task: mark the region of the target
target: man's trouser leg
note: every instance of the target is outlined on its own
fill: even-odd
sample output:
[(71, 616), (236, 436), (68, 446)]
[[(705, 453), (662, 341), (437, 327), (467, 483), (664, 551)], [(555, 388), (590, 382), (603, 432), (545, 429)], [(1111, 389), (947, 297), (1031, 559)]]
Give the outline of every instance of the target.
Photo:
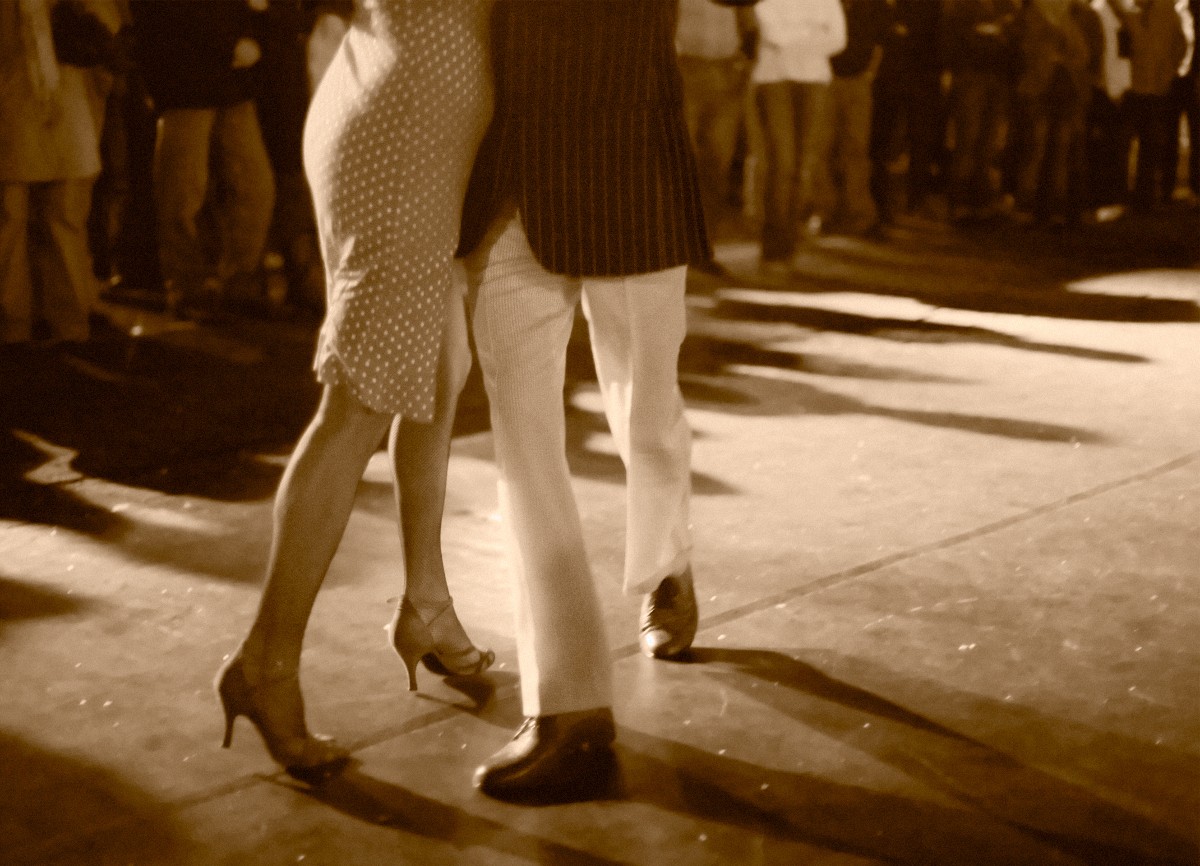
[(499, 494), (509, 559), (515, 581), (516, 637), (524, 714), (532, 717), (611, 706), (611, 665), (602, 614), (588, 561), (566, 458), (563, 395), (566, 351), (581, 290), (579, 280), (547, 273), (534, 258), (519, 218), (510, 214), (498, 220), (478, 250), (468, 260), (473, 327), (480, 364), (489, 398), (496, 459), (500, 475)]
[(250, 274), (256, 271), (261, 263), (273, 215), (275, 196), (275, 183), (254, 103), (249, 100), (218, 111), (213, 132), (213, 145), (219, 168), (222, 196), (218, 205), (217, 218), (220, 234), (220, 259), (217, 270), (220, 277), (225, 280), (236, 274)]
[(29, 224), (30, 186), (23, 183), (1, 183), (0, 188), (0, 343), (26, 342), (32, 337), (32, 291), (29, 267)]
[(60, 339), (84, 341), (89, 337), (89, 313), (96, 300), (98, 284), (93, 272), (87, 237), (87, 221), (90, 207), (93, 178), (59, 180), (34, 187), (33, 209), (43, 228), (35, 245), (35, 260), (41, 290), (42, 314), (50, 328), (52, 336)]
[(680, 574), (689, 564), (692, 544), (689, 522), (691, 433), (684, 414), (677, 373), (679, 350), (686, 332), (686, 266), (667, 270), (616, 278), (588, 278), (583, 281), (583, 307), (588, 320), (595, 364), (606, 416), (618, 451), (626, 467), (627, 501), (624, 588), (627, 593), (644, 593), (654, 589), (665, 576)]
[(205, 202), (209, 181), (210, 146), (216, 114), (215, 109), (177, 109), (164, 112), (158, 122), (158, 135), (154, 161), (154, 186), (158, 223), (160, 260), (163, 278), (169, 289), (186, 292), (198, 289), (207, 272), (198, 219)]

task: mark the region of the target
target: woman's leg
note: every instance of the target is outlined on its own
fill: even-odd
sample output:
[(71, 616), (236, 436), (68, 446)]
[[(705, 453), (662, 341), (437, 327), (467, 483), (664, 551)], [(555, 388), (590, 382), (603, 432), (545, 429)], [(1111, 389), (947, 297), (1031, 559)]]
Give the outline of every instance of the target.
[(242, 649), (248, 679), (258, 681), (264, 674), (270, 681), (294, 673), (298, 668), (304, 634), (315, 598), (343, 535), (365, 466), (387, 432), (391, 417), (368, 410), (344, 387), (327, 385), (314, 418), (298, 444), (283, 475), (275, 501), (273, 542), (269, 554), (266, 584), (255, 621)]
[(431, 423), (423, 424), (400, 418), (393, 423), (389, 442), (393, 465), (395, 488), (405, 560), (405, 594), (424, 620), (429, 621), (444, 608), (450, 597), (442, 556), (441, 535), (451, 438), (458, 396), (465, 384), (471, 363), (464, 308), (459, 288), (456, 284), (448, 303), (448, 313), (439, 364), (434, 415)]

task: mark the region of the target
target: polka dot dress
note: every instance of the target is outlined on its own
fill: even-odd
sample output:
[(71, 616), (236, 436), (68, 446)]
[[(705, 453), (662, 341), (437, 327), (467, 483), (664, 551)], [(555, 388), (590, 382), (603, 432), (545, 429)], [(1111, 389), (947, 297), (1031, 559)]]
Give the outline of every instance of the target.
[(314, 366), (321, 383), (345, 386), (371, 410), (429, 422), (434, 410), (437, 368), (448, 303), (454, 302), (453, 255), (457, 245), (461, 207), (474, 155), (490, 114), (491, 100), (487, 50), (487, 3), (482, 0), (359, 0), (352, 25), (314, 96), (305, 129), (305, 165), (313, 195), (327, 279), (327, 315), (321, 329)]

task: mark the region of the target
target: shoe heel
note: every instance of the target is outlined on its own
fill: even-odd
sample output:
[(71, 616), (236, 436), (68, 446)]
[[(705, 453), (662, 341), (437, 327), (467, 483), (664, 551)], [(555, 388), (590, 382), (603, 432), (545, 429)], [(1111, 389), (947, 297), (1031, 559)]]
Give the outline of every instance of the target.
[(419, 657), (409, 658), (401, 655), (401, 657), (406, 669), (408, 677), (408, 691), (416, 691), (418, 688), (416, 671), (418, 666)]
[(416, 673), (417, 666), (433, 645), (432, 639), (424, 624), (405, 600), (398, 611), (391, 627), (392, 646), (404, 665), (408, 676), (408, 691), (416, 691), (418, 687)]
[(221, 746), (226, 749), (231, 747), (234, 723), (238, 714), (232, 712), (226, 705), (225, 710), (225, 725), (224, 734)]

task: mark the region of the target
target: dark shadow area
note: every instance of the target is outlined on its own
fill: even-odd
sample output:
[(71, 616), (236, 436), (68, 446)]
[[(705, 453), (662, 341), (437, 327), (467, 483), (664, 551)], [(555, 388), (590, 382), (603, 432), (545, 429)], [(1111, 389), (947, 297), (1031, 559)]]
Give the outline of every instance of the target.
[[(762, 833), (780, 842), (813, 845), (893, 863), (930, 864), (999, 864), (1043, 862), (1050, 852), (1093, 864), (1193, 864), (1200, 853), (1195, 840), (1182, 837), (1160, 823), (1121, 807), (1078, 783), (1060, 778), (874, 693), (834, 677), (789, 655), (775, 651), (695, 648), (691, 659), (705, 674), (791, 719), (883, 762), (960, 804), (951, 808), (933, 802), (841, 784), (807, 774), (785, 772), (711, 754), (683, 744), (624, 730), (620, 736), (628, 799)], [(993, 709), (1008, 715), (1034, 714), (1007, 704)], [(1098, 734), (1091, 747), (1103, 748)]]
[[(308, 369), (308, 349), (280, 340), (252, 361), (230, 360), (217, 353), (221, 350), (203, 351), (162, 340), (109, 334), (88, 344), (67, 349), (11, 348), (0, 354), (0, 431), (20, 431), (73, 454), (69, 467), (82, 475), (164, 492), (238, 501), (268, 496), (278, 480), (279, 469), (245, 460), (244, 451), (286, 448), (298, 437), (314, 406), (317, 392)], [(39, 455), (7, 445), (0, 453), (0, 478), (22, 477)], [(235, 334), (226, 339), (230, 345), (241, 346), (244, 339)], [(42, 515), (40, 522), (59, 522), (50, 515)], [(71, 522), (69, 511), (60, 519)], [(94, 528), (101, 535), (107, 526)]]
[(0, 636), (7, 622), (70, 615), (80, 610), (88, 604), (73, 597), (46, 588), (28, 584), (5, 577), (0, 577)]
[(732, 390), (739, 382), (748, 393), (723, 405), (724, 411), (747, 415), (768, 414), (862, 415), (887, 418), (907, 423), (958, 430), (977, 434), (1033, 441), (1066, 443), (1100, 444), (1107, 441), (1102, 435), (1086, 429), (1044, 422), (943, 411), (893, 408), (870, 403), (798, 381), (782, 381), (739, 374), (725, 373), (723, 390)]
[(1148, 359), (1138, 355), (1026, 340), (986, 328), (941, 324), (915, 319), (877, 317), (813, 307), (721, 299), (715, 313), (725, 318), (743, 321), (782, 322), (810, 329), (866, 336), (898, 342), (939, 344), (952, 343), (967, 343), (997, 346), (1091, 360), (1121, 363), (1145, 363)]
[(523, 831), (516, 827), (476, 815), (363, 773), (357, 768), (352, 768), (320, 787), (299, 789), (308, 796), (356, 820), (462, 848), (484, 848), (505, 856), (550, 866), (611, 866), (625, 861), (609, 859)]
[(731, 364), (773, 367), (779, 369), (831, 377), (916, 383), (967, 384), (962, 378), (924, 374), (904, 369), (842, 360), (826, 354), (777, 350), (705, 336), (691, 335), (685, 339), (680, 356), (680, 370), (687, 373), (718, 374)]
[[(50, 458), (17, 432), (10, 429), (0, 429), (0, 519), (64, 527), (73, 531), (98, 536), (118, 536), (127, 525), (124, 519), (75, 495), (67, 486), (51, 483), (38, 483), (27, 479), (26, 475), (44, 465)], [(0, 406), (0, 414), (9, 411)]]
[(132, 863), (171, 866), (186, 861), (187, 837), (165, 807), (108, 770), (49, 752), (0, 732), (0, 765), (5, 783), (0, 786), (0, 863), (28, 866), (43, 864), (80, 864), (114, 866)]
[[(1067, 231), (1034, 230), (1000, 219), (950, 229), (945, 225), (904, 217), (890, 240), (876, 241), (832, 237), (811, 242), (800, 255), (797, 272), (784, 283), (758, 283), (761, 287), (811, 291), (848, 291), (879, 295), (909, 297), (936, 306), (975, 311), (1098, 321), (1157, 322), (1188, 322), (1200, 320), (1200, 308), (1195, 300), (1147, 296), (1120, 296), (1070, 288), (1068, 284), (1094, 277), (1156, 269), (1194, 269), (1200, 266), (1200, 210), (1174, 206), (1160, 214), (1131, 216), (1114, 222), (1079, 226)], [(753, 276), (742, 285), (755, 285)]]

